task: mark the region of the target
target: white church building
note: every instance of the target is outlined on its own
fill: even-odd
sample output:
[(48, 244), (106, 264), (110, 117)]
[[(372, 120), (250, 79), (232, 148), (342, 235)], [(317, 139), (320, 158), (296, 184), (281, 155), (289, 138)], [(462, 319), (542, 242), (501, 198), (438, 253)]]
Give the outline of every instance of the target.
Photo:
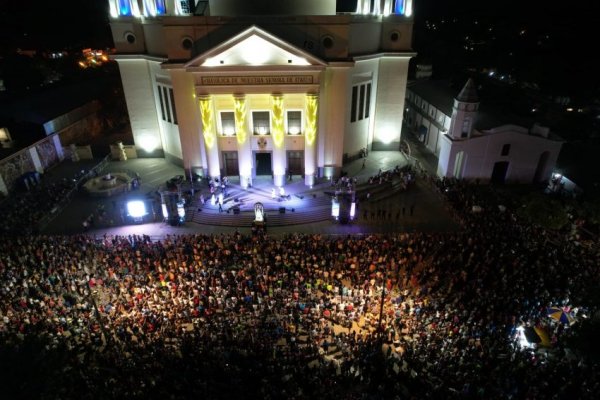
[(284, 186), (288, 174), (303, 175), (307, 185), (312, 185), (316, 177), (331, 177), (340, 171), (344, 161), (357, 157), (363, 147), (372, 150), (399, 150), (409, 61), (415, 54), (411, 49), (413, 25), (411, 0), (358, 0), (356, 13), (336, 13), (336, 0), (108, 0), (111, 14), (110, 23), (123, 85), (136, 151), (142, 156), (160, 156), (180, 165), (188, 172), (211, 177), (238, 176), (243, 187), (260, 175), (271, 176), (276, 186)]
[(406, 97), (405, 123), (417, 136), (430, 152), (436, 155), (438, 160), (437, 169), (437, 176), (497, 183), (538, 183), (550, 179), (563, 143), (562, 139), (551, 132), (548, 128), (535, 124), (528, 128), (509, 122), (503, 122), (506, 118), (493, 111), (482, 112), (475, 82), (470, 78), (458, 94), (453, 94), (449, 86), (426, 80), (411, 82), (407, 88)]

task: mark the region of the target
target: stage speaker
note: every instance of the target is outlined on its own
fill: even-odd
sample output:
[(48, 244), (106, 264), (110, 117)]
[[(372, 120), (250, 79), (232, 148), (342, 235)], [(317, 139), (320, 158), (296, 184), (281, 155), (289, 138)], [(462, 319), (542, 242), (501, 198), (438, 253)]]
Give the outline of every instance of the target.
[(284, 207), (280, 207), (279, 209), (279, 213), (281, 214), (285, 214), (286, 210), (286, 208)]
[(233, 213), (236, 214), (240, 214), (240, 208), (236, 207), (233, 208)]

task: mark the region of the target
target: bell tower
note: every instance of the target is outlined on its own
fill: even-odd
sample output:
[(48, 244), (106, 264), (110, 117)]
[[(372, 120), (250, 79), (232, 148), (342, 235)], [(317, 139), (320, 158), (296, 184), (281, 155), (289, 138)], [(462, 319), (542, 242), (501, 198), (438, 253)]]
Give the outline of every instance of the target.
[(479, 100), (475, 83), (470, 77), (465, 85), (454, 101), (451, 122), (449, 131), (449, 135), (454, 139), (465, 139), (470, 138), (472, 133), (474, 124), (478, 114), (479, 104)]

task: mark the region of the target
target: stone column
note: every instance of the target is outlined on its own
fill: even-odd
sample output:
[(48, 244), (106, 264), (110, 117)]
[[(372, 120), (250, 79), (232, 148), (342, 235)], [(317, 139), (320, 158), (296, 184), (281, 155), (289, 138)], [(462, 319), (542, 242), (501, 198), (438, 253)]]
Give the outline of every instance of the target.
[(238, 145), (238, 157), (240, 180), (240, 185), (245, 189), (252, 184), (252, 154), (251, 143), (249, 135), (246, 100), (244, 95), (234, 95), (235, 132)]
[(272, 161), (274, 184), (275, 186), (280, 187), (285, 185), (285, 176), (287, 160), (286, 161), (284, 118), (283, 95), (279, 94), (273, 94), (271, 98), (272, 100), (272, 129), (271, 134), (273, 146)]
[(208, 96), (200, 96), (199, 100), (200, 106), (202, 125), (202, 133), (205, 145), (208, 164), (208, 176), (211, 178), (220, 178), (220, 163), (217, 139), (213, 104), (211, 96), (207, 95)]
[(312, 187), (315, 183), (315, 176), (317, 171), (316, 152), (316, 141), (318, 121), (318, 94), (307, 94), (305, 101), (305, 149), (304, 151), (305, 185)]

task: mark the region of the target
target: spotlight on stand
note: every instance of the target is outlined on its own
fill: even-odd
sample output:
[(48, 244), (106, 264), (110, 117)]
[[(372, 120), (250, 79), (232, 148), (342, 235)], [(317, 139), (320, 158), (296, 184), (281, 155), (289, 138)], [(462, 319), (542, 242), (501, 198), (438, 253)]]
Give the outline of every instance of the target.
[(182, 224), (185, 220), (185, 200), (181, 198), (178, 193), (168, 192), (165, 191), (161, 192), (162, 212), (164, 219), (168, 223), (173, 226), (178, 226)]
[(133, 218), (134, 222), (141, 222), (144, 216), (148, 214), (146, 209), (145, 202), (138, 200), (134, 200), (127, 203), (127, 207), (128, 215)]
[(336, 198), (332, 198), (332, 210), (331, 214), (333, 218), (334, 217), (335, 220), (338, 220), (339, 217), (340, 205), (337, 199)]
[(180, 222), (183, 222), (185, 218), (185, 202), (182, 200), (177, 203), (177, 213), (180, 219)]

